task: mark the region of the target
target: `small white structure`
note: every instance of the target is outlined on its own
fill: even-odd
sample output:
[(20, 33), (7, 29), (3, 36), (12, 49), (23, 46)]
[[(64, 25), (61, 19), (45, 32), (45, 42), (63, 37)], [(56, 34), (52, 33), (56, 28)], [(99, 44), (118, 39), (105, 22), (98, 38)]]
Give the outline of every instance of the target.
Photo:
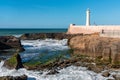
[(90, 12), (89, 7), (86, 12), (86, 26), (90, 26)]
[(67, 33), (70, 34), (78, 34), (82, 33), (85, 34), (89, 34), (99, 32), (100, 34), (100, 36), (107, 37), (120, 37), (120, 25), (96, 25), (98, 26), (94, 25), (90, 25), (90, 9), (87, 9), (86, 14), (86, 25), (80, 25), (70, 24), (69, 28)]

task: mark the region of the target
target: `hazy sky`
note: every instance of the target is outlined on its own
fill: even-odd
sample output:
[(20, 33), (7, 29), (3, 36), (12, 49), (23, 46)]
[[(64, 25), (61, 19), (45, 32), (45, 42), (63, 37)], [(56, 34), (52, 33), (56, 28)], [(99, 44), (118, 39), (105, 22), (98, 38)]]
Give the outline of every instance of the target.
[(68, 28), (68, 27), (70, 23), (76, 23), (74, 24), (84, 25), (85, 23), (86, 9), (89, 8), (90, 8), (91, 12), (91, 23), (92, 25), (95, 21), (96, 24), (104, 24), (108, 25), (113, 24), (120, 24), (120, 0), (0, 0), (0, 28)]

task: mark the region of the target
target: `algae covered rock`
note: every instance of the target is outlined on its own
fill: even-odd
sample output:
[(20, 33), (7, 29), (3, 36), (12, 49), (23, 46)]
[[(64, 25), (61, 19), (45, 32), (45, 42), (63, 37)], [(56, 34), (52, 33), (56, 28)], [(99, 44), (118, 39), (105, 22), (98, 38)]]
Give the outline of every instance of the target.
[(4, 66), (10, 69), (16, 68), (15, 69), (23, 68), (23, 66), (21, 58), (19, 54), (14, 54), (12, 57), (5, 61), (5, 62)]

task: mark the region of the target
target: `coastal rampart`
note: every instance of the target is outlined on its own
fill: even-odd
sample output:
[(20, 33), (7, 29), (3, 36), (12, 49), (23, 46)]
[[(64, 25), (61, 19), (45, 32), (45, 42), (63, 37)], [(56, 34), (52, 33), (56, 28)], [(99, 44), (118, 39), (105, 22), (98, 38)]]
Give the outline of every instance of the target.
[(89, 34), (96, 33), (96, 32), (100, 33), (100, 36), (105, 37), (120, 37), (120, 25), (104, 25), (94, 26), (96, 25), (92, 26), (93, 25), (89, 26), (82, 26), (71, 24), (69, 28), (68, 27), (68, 32), (66, 33), (71, 34), (78, 34), (82, 33), (85, 34)]

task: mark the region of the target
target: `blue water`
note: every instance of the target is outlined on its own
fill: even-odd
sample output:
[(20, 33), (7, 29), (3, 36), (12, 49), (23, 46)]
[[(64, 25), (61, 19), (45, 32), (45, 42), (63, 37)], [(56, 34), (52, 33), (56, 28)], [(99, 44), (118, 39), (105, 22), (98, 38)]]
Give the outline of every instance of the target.
[(52, 33), (63, 32), (67, 32), (67, 29), (56, 29), (52, 28), (54, 29), (0, 29), (0, 36), (4, 36), (13, 35), (21, 35), (25, 33)]
[(65, 59), (69, 58), (70, 56), (69, 51), (70, 53), (69, 48), (67, 45), (67, 39), (60, 40), (50, 39), (46, 39), (44, 40), (22, 40), (21, 42), (25, 50), (25, 51), (20, 53), (22, 58), (22, 61), (25, 62), (30, 62), (28, 61), (35, 63), (37, 61), (39, 61), (43, 63), (49, 60), (51, 60), (59, 57), (59, 58), (61, 57)]
[[(38, 60), (42, 61), (44, 60), (48, 60), (49, 58), (53, 58), (53, 56), (56, 56), (60, 54), (68, 53), (69, 49), (67, 45), (66, 46), (67, 42), (66, 40), (53, 40), (49, 39), (45, 40), (41, 40), (37, 39), (39, 40), (29, 40), (21, 41), (21, 43), (23, 46), (25, 50), (25, 51), (21, 53), (22, 57), (23, 57), (23, 61), (26, 61), (33, 60), (31, 61), (35, 60), (33, 61)], [(0, 29), (0, 36), (6, 36), (11, 35), (19, 37), (20, 36), (25, 33), (56, 33), (65, 32), (68, 30), (66, 29)], [(13, 53), (15, 53), (14, 51), (8, 52), (10, 51), (6, 52), (8, 51), (4, 52), (6, 51), (2, 52), (4, 51), (0, 52), (0, 59), (3, 58), (3, 59), (6, 58), (10, 57)]]

